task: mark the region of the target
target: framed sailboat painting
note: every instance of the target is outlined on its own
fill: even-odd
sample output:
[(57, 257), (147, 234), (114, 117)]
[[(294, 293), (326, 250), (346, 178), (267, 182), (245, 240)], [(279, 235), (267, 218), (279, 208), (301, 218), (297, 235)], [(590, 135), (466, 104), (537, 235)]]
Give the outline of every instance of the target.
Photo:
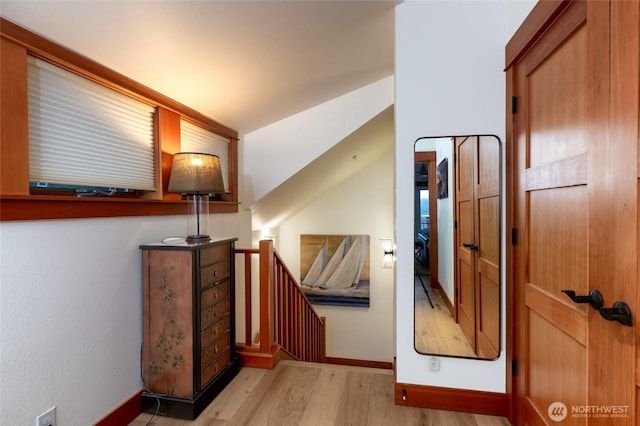
[(369, 235), (300, 235), (300, 278), (301, 288), (312, 304), (369, 307), (370, 288)]

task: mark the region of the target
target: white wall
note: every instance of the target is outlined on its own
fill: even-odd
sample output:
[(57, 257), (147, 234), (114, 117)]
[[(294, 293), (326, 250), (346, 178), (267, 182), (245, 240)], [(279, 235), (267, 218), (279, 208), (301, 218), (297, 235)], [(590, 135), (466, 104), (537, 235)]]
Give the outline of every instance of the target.
[(300, 275), (300, 234), (366, 234), (370, 236), (370, 308), (314, 305), (319, 314), (327, 317), (327, 356), (332, 357), (388, 362), (392, 362), (394, 354), (394, 327), (393, 302), (394, 298), (393, 269), (381, 268), (383, 254), (380, 238), (393, 238), (393, 149), (389, 149), (385, 154), (340, 186), (328, 193), (282, 224), (279, 229), (279, 252), (293, 273)]
[[(33, 425), (35, 417), (52, 406), (57, 406), (58, 425), (89, 425), (100, 419), (142, 388), (140, 376), (140, 350), (142, 331), (141, 266), (140, 244), (186, 234), (186, 218), (182, 216), (5, 222), (0, 224), (0, 381), (2, 388), (0, 403), (2, 425)], [(250, 217), (247, 213), (211, 215), (210, 235), (239, 236), (239, 247), (250, 247)]]
[[(505, 107), (504, 48), (513, 31), (534, 4), (527, 0), (524, 5), (510, 5), (517, 2), (488, 1), (458, 2), (436, 1), (425, 2), (408, 0), (396, 7), (396, 209), (395, 213), (397, 250), (396, 283), (412, 281), (413, 241), (412, 217), (413, 213), (412, 170), (408, 165), (413, 163), (413, 142), (419, 137), (430, 136), (487, 133), (496, 134), (504, 141)], [(441, 369), (437, 372), (430, 372), (427, 367), (427, 357), (419, 354), (413, 348), (413, 310), (406, 307), (413, 306), (413, 290), (397, 284), (396, 303), (396, 332), (397, 382), (499, 392), (505, 392), (506, 370), (504, 351), (504, 332), (502, 338), (502, 351), (497, 361), (480, 361), (452, 358), (441, 358)], [(504, 331), (504, 305), (502, 314)]]
[(336, 144), (384, 110), (393, 104), (393, 94), (394, 82), (392, 75), (349, 93), (331, 100), (245, 135), (243, 139), (245, 145), (244, 160), (246, 166), (245, 185), (243, 189), (249, 206)]

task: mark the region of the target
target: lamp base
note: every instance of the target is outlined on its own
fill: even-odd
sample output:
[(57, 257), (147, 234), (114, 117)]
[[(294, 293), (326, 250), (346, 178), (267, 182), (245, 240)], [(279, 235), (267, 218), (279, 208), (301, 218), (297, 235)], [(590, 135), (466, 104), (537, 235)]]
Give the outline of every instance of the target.
[(185, 238), (186, 242), (191, 243), (196, 243), (205, 242), (211, 240), (211, 237), (208, 235), (190, 235)]
[(208, 195), (196, 194), (188, 194), (187, 196), (188, 202), (188, 217), (186, 237), (186, 242), (190, 243), (205, 242), (211, 240), (208, 234), (209, 210), (209, 199)]

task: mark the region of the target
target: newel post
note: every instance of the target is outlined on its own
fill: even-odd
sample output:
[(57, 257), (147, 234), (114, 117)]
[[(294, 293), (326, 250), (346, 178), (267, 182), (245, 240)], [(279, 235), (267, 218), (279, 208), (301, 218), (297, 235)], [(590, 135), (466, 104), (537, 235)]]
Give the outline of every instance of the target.
[(260, 264), (259, 268), (260, 280), (260, 353), (270, 353), (275, 343), (275, 287), (275, 278), (274, 257), (273, 240), (261, 240), (259, 243), (259, 253)]

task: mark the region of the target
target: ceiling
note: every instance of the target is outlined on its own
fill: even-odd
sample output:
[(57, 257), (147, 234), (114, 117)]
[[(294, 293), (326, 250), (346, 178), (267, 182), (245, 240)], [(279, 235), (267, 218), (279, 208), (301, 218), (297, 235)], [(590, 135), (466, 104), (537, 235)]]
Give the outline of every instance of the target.
[(2, 0), (0, 10), (2, 16), (84, 55), (236, 130), (242, 135), (393, 74), (394, 70), (394, 6), (401, 1), (270, 1), (210, 1), (20, 1)]

